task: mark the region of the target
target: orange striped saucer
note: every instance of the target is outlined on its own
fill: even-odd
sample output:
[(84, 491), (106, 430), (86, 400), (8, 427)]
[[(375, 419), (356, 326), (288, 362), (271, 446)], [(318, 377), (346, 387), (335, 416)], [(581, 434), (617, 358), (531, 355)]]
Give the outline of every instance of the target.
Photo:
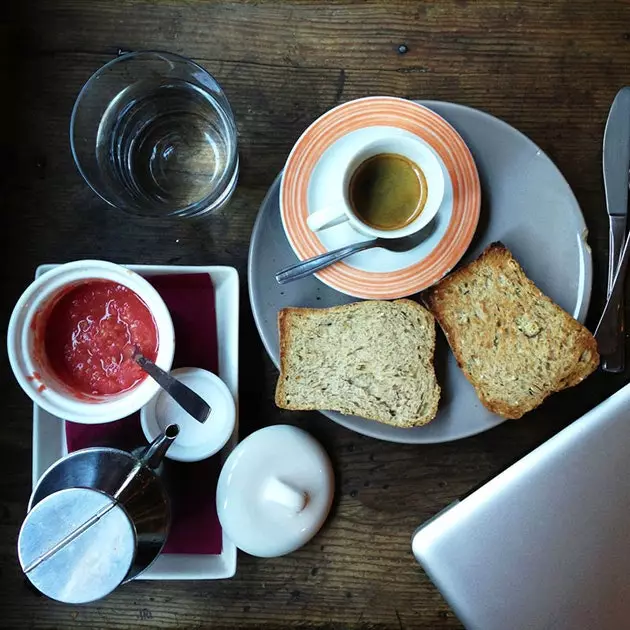
[(389, 136), (393, 134), (412, 136), (421, 140), (431, 149), (441, 162), (447, 189), (431, 234), (412, 251), (400, 255), (377, 248), (355, 255), (345, 262), (340, 262), (317, 273), (319, 279), (339, 292), (365, 299), (392, 299), (412, 295), (436, 283), (455, 266), (468, 248), (477, 226), (480, 210), (481, 192), (478, 174), (472, 155), (460, 135), (441, 117), (428, 108), (408, 100), (390, 97), (367, 97), (342, 104), (329, 111), (314, 122), (301, 136), (290, 153), (284, 170), (280, 192), (281, 219), (289, 242), (300, 260), (316, 256), (335, 248), (365, 239), (346, 224), (334, 227), (315, 234), (307, 226), (307, 215), (321, 206), (331, 182), (343, 168), (344, 152), (358, 143)]

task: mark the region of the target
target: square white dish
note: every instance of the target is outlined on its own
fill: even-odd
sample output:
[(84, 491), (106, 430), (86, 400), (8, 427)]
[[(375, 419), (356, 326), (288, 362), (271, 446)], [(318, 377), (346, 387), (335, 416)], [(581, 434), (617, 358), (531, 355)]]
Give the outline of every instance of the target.
[[(224, 461), (238, 441), (238, 337), (239, 315), (239, 277), (235, 268), (224, 266), (176, 266), (154, 265), (125, 265), (130, 269), (144, 276), (150, 276), (195, 273), (206, 273), (210, 275), (215, 291), (215, 303), (217, 326), (219, 376), (226, 384), (232, 393), (237, 404), (237, 421), (234, 433), (219, 455)], [(223, 532), (221, 555), (195, 554), (163, 554), (137, 579), (168, 580), (205, 580), (230, 578), (236, 573), (237, 551), (235, 546)], [(33, 487), (50, 465), (67, 454), (64, 421), (33, 405), (33, 446), (32, 467)], [(58, 265), (47, 264), (37, 267), (35, 278)]]

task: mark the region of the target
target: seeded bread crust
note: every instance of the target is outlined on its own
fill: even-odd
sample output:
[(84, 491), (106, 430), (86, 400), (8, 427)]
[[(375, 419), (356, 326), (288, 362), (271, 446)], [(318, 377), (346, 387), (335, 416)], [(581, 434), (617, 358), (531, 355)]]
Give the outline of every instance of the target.
[(461, 368), (474, 387), (482, 403), (491, 411), (506, 418), (518, 418), (541, 404), (550, 394), (575, 385), (594, 372), (600, 363), (595, 339), (588, 330), (543, 294), (526, 275), (508, 249), (498, 241), (486, 248), (479, 258), (446, 278), (423, 294), (423, 300), (438, 321)]
[(400, 427), (410, 427), (424, 425), (434, 418), (437, 412), (440, 393), (433, 366), (435, 343), (435, 322), (433, 317), (421, 304), (405, 299), (393, 301), (365, 301), (324, 309), (298, 308), (284, 308), (278, 314), (280, 341), (280, 372), (275, 399), (279, 407), (292, 410), (333, 410)]

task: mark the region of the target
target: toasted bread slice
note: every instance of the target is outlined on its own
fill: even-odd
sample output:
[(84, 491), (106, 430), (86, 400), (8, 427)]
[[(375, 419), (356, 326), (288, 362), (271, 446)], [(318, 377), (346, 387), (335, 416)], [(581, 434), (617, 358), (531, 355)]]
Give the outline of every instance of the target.
[(452, 274), (423, 294), (425, 302), (438, 321), (462, 370), (475, 388), (482, 403), (491, 411), (507, 418), (518, 418), (539, 405), (552, 393), (577, 384), (593, 372), (600, 363), (596, 341), (588, 330), (543, 294), (528, 277), (503, 243), (493, 243), (473, 262)]
[(281, 371), (276, 390), (276, 404), (282, 408), (296, 410), (333, 410), (362, 417), (398, 427), (411, 427), (426, 424), (436, 416), (440, 392), (434, 372), (435, 325), (434, 318), (424, 307), (410, 300), (366, 301), (326, 309), (286, 308), (279, 312), (280, 353)]

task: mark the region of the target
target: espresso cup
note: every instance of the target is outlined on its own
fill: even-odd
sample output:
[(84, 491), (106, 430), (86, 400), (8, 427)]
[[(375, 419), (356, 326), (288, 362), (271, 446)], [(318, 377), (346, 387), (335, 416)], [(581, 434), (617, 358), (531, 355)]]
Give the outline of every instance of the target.
[[(360, 147), (342, 167), (344, 170), (340, 188), (336, 193), (338, 200), (334, 203), (318, 209), (308, 215), (307, 225), (314, 233), (347, 222), (357, 232), (373, 238), (386, 238), (390, 239), (408, 236), (417, 232), (427, 225), (436, 215), (443, 200), (445, 184), (441, 163), (431, 148), (421, 140), (402, 136), (396, 136), (375, 141)], [(422, 208), (412, 220), (398, 228), (382, 229), (368, 224), (364, 218), (353, 208), (351, 197), (351, 185), (352, 177), (366, 160), (382, 154), (388, 154), (394, 157), (401, 156), (420, 170), (426, 183), (426, 199)]]

